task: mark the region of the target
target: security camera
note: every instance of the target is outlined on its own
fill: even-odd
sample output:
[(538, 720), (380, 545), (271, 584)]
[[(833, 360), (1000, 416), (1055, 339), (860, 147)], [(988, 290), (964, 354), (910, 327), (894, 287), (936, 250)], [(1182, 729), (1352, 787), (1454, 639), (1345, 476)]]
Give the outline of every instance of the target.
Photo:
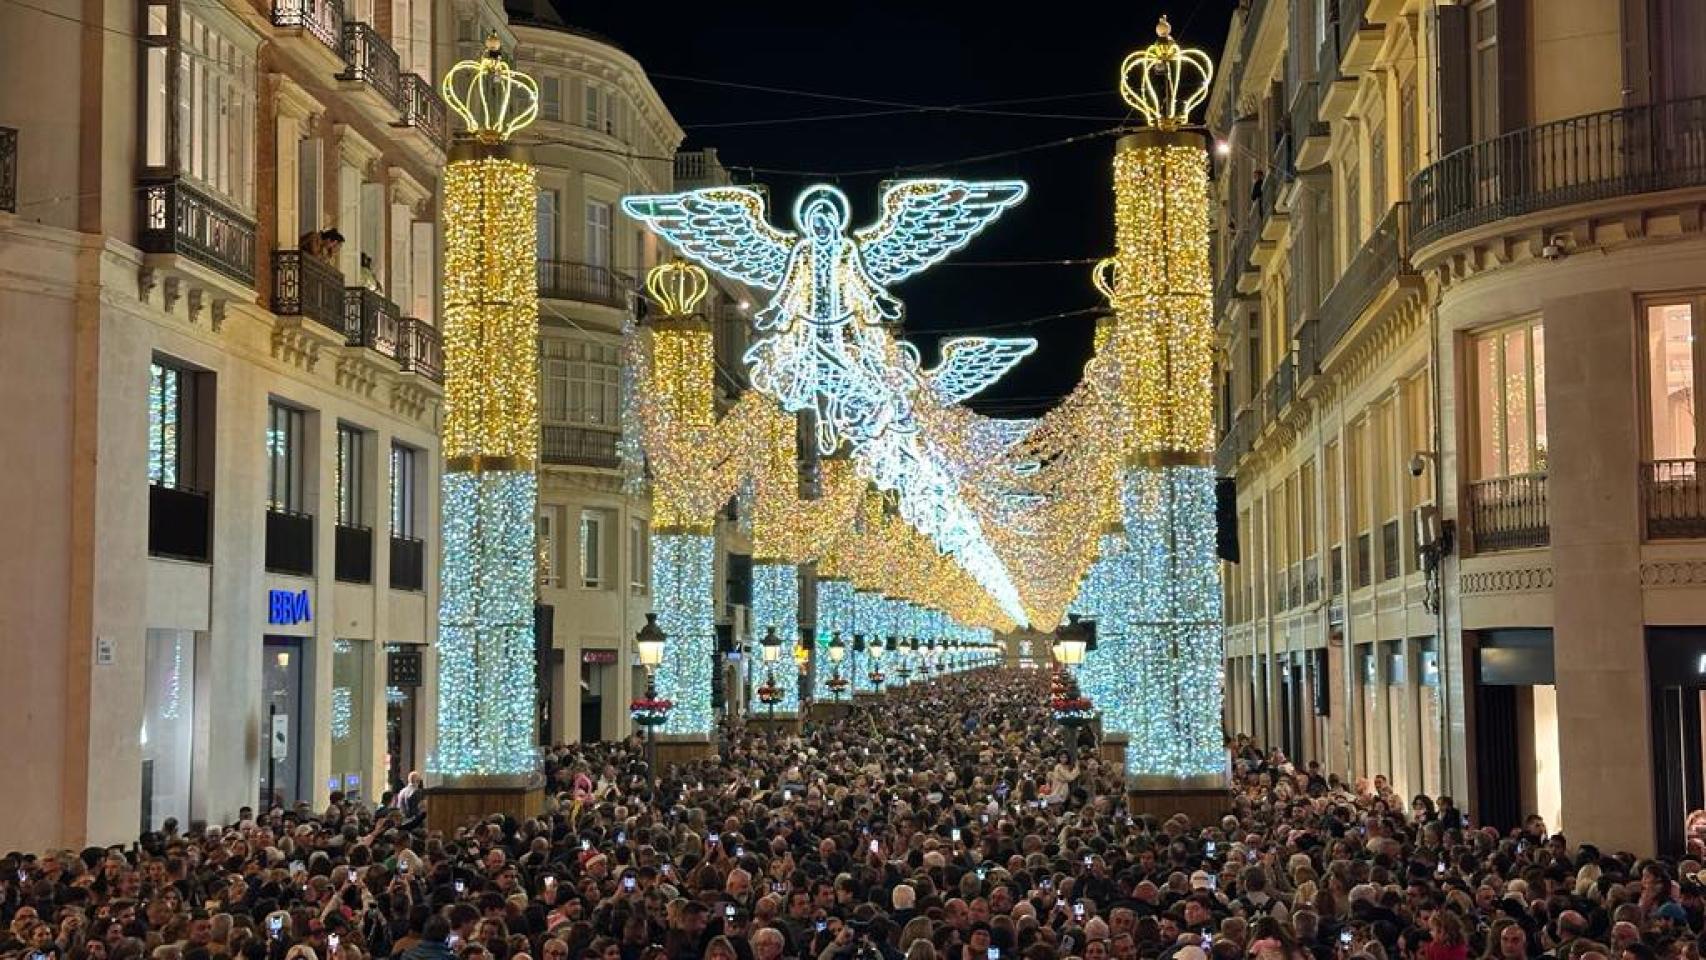
[(1541, 256), (1548, 261), (1562, 260), (1568, 252), (1565, 246), (1566, 238), (1562, 235), (1553, 235), (1548, 238), (1546, 244), (1542, 247)]
[(1418, 453), (1412, 456), (1409, 462), (1409, 471), (1411, 476), (1417, 478), (1421, 477), (1424, 473), (1426, 468), (1426, 461), (1423, 455)]

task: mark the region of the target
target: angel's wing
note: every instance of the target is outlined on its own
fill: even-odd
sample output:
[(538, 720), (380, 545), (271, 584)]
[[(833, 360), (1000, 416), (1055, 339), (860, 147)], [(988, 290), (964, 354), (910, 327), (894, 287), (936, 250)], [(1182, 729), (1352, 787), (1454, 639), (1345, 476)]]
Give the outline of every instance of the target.
[(687, 258), (738, 281), (769, 290), (777, 288), (783, 280), (795, 235), (772, 226), (764, 217), (764, 198), (755, 191), (736, 187), (715, 187), (673, 194), (624, 197), (621, 206), (628, 215), (640, 221), (678, 249)]
[(933, 391), (943, 403), (957, 403), (977, 394), (1002, 376), (1023, 358), (1036, 350), (1036, 340), (1028, 338), (963, 337), (944, 341), (941, 346), (942, 361), (925, 375)]
[(893, 284), (936, 263), (963, 246), (1008, 207), (1022, 200), (1027, 190), (1022, 181), (973, 182), (943, 179), (902, 181), (885, 189), (882, 199), (883, 214), (876, 223), (855, 232), (867, 271), (878, 284)]

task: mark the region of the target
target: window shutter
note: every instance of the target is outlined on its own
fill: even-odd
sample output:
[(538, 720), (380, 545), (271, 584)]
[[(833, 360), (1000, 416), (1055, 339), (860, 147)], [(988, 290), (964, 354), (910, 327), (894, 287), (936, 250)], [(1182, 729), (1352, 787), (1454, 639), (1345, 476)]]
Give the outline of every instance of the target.
[(1499, 128), (1501, 132), (1509, 132), (1528, 126), (1528, 5), (1527, 0), (1497, 0), (1496, 7), (1498, 36), (1499, 86)]
[(1435, 6), (1436, 27), (1435, 36), (1437, 46), (1435, 52), (1437, 109), (1433, 111), (1438, 127), (1438, 155), (1443, 156), (1469, 144), (1471, 112), (1469, 81), (1467, 10), (1458, 6)]

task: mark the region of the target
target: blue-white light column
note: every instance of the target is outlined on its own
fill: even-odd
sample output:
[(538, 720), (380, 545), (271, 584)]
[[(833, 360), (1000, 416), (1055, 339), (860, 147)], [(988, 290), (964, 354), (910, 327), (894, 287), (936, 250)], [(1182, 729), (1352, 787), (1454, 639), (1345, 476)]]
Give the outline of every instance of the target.
[[(774, 680), (783, 693), (782, 699), (774, 705), (774, 713), (793, 715), (800, 710), (798, 668), (792, 654), (800, 639), (799, 614), (800, 581), (798, 567), (788, 563), (754, 562), (753, 567), (751, 622), (754, 637), (761, 641), (773, 627), (782, 644), (781, 655), (773, 666)], [(761, 707), (767, 716), (771, 709), (768, 704)], [(760, 672), (761, 681), (768, 672)]]
[(713, 583), (715, 556), (715, 537), (709, 533), (665, 532), (651, 535), (652, 567), (651, 577), (652, 599), (659, 625), (667, 637), (655, 682), (659, 693), (675, 702), (666, 723), (657, 729), (663, 734), (702, 738), (714, 733), (715, 718), (711, 703), (713, 660), (716, 645)]
[(838, 698), (845, 700), (859, 687), (856, 660), (858, 656), (853, 650), (854, 588), (850, 581), (839, 579), (819, 579), (816, 583), (817, 596), (816, 609), (817, 630), (819, 642), (814, 645), (814, 699), (820, 702), (835, 700), (837, 695), (827, 686), (837, 667), (830, 661), (824, 641), (839, 632), (845, 648), (845, 655), (840, 667), (840, 676), (850, 683), (840, 694)]

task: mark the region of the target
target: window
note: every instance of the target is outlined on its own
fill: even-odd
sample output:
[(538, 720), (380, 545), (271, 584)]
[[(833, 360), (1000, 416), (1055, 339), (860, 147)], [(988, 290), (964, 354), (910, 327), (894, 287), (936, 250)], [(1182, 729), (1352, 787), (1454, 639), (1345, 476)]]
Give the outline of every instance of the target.
[(538, 189), (536, 208), (537, 258), (542, 261), (555, 260), (559, 202), (559, 191), (542, 187)]
[(602, 97), (598, 88), (590, 83), (584, 87), (584, 126), (595, 129), (602, 129), (603, 123), (601, 116)]
[(1334, 222), (1332, 214), (1333, 202), (1331, 181), (1330, 177), (1318, 177), (1307, 180), (1312, 198), (1313, 215), (1311, 225), (1314, 235), (1315, 301), (1317, 305), (1326, 299), (1337, 278), (1336, 267)]
[(1413, 71), (1405, 77), (1400, 85), (1399, 102), (1400, 150), (1401, 176), (1406, 179), (1419, 170), (1420, 165), (1416, 75)]
[(401, 538), (415, 538), (417, 526), (417, 492), (419, 481), (418, 469), (420, 460), (419, 451), (403, 444), (393, 443), (391, 448), (390, 467), (390, 518), (391, 536)]
[(269, 421), (266, 438), (269, 467), (269, 507), (276, 511), (301, 513), (306, 512), (304, 446), (306, 439), (306, 414), (302, 410), (274, 401), (269, 404)]
[(298, 211), (297, 234), (300, 236), (321, 228), (321, 190), (323, 173), (322, 160), (322, 142), (318, 137), (308, 136), (298, 140), (297, 161), (297, 195)]
[(611, 246), (611, 222), (612, 208), (609, 203), (598, 201), (587, 201), (586, 207), (585, 248), (585, 262), (589, 265), (601, 268), (608, 268), (610, 264)]
[(1355, 144), (1353, 143), (1340, 165), (1342, 185), (1342, 202), (1345, 260), (1347, 264), (1359, 248), (1363, 239), (1362, 232), (1360, 189), (1360, 172), (1355, 161)]
[(1473, 338), (1471, 348), (1474, 381), (1475, 451), (1474, 476), (1477, 480), (1547, 471), (1547, 451), (1543, 331), (1540, 321), (1535, 320), (1482, 333)]
[(629, 527), (630, 589), (632, 593), (643, 594), (647, 592), (649, 583), (649, 538), (646, 521), (631, 518)]
[(156, 172), (188, 177), (241, 211), (253, 210), (253, 157), (256, 73), (251, 39), (242, 25), (207, 5), (150, 2), (147, 7), (141, 82), (144, 86), (143, 153), (145, 163)]
[(1693, 460), (1697, 457), (1695, 405), (1697, 377), (1703, 366), (1697, 359), (1698, 341), (1695, 326), (1698, 298), (1678, 302), (1650, 303), (1645, 306), (1646, 338), (1646, 359), (1645, 382), (1647, 422), (1647, 455), (1652, 460)]
[(345, 424), (339, 424), (337, 429), (336, 476), (336, 523), (346, 527), (364, 527), (363, 495), (366, 471), (364, 462), (366, 437), (361, 429)]
[(547, 75), (539, 78), (540, 84), (540, 119), (555, 121), (561, 120), (561, 81), (559, 77)]
[(1354, 423), (1347, 431), (1345, 471), (1349, 488), (1349, 506), (1348, 517), (1351, 527), (1349, 532), (1354, 541), (1351, 584), (1356, 588), (1367, 587), (1372, 581), (1372, 517), (1369, 493), (1369, 423), (1366, 417)]
[(1476, 142), (1494, 139), (1499, 134), (1499, 86), (1498, 13), (1496, 0), (1478, 0), (1469, 9), (1471, 108), (1471, 135)]
[(554, 588), (562, 586), (559, 558), (560, 545), (557, 540), (556, 531), (558, 526), (556, 522), (557, 507), (541, 506), (536, 515), (536, 549), (539, 585), (542, 587)]
[[(1417, 453), (1432, 450), (1430, 398), (1428, 374), (1425, 370), (1405, 381), (1402, 386), (1404, 402), (1405, 430), (1404, 448), (1400, 450), (1401, 460), (1405, 461), (1406, 493), (1405, 508), (1413, 508), (1432, 499), (1432, 482), (1427, 469), (1419, 476), (1411, 476), (1407, 468), (1407, 459)], [(1432, 461), (1426, 461), (1429, 471), (1434, 467)]]
[(1368, 140), (1370, 147), (1370, 195), (1374, 217), (1383, 217), (1390, 204), (1387, 191), (1387, 151), (1384, 106), (1382, 101), (1374, 110), (1368, 126)]
[(619, 425), (620, 409), (619, 398), (620, 366), (619, 349), (612, 345), (546, 337), (541, 342), (541, 417), (547, 423), (592, 426), (614, 429)]
[(598, 589), (604, 587), (603, 538), (604, 519), (598, 510), (582, 510), (580, 517), (580, 568), (583, 588)]
[(195, 480), (195, 422), (196, 376), (191, 372), (161, 361), (150, 364), (148, 472), (151, 485), (172, 488), (192, 488)]

